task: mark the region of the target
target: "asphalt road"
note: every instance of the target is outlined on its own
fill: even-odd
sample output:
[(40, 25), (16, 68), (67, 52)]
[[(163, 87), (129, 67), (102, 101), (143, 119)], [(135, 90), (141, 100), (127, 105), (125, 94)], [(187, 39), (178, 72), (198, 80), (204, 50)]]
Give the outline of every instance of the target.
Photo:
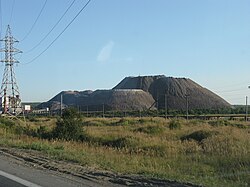
[(17, 182), (13, 181), (12, 180), (2, 176), (0, 176), (0, 187), (25, 187), (25, 186)]
[(0, 175), (0, 187), (25, 187), (25, 185), (23, 185), (18, 182), (16, 182), (12, 180), (7, 177), (3, 176)]
[(105, 181), (92, 181), (80, 178), (74, 176), (48, 170), (39, 169), (26, 165), (22, 162), (7, 156), (0, 154), (0, 187), (23, 187), (27, 186), (32, 187), (87, 187), (113, 186), (116, 187), (121, 185), (110, 184)]

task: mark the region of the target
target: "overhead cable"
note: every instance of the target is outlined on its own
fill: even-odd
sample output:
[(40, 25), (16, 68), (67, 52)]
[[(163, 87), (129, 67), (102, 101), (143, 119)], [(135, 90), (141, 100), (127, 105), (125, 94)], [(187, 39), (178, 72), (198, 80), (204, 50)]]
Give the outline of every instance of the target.
[(15, 2), (15, 0), (13, 0), (12, 5), (10, 17), (9, 22), (9, 26), (11, 24), (13, 13)]
[(33, 62), (38, 58), (50, 48), (57, 40), (67, 29), (75, 20), (87, 6), (90, 2), (92, 0), (88, 0), (86, 4), (84, 4), (84, 5), (80, 10), (75, 16), (62, 31), (47, 47), (38, 55), (30, 61), (26, 63), (23, 64), (26, 64), (24, 65), (29, 64)]
[(71, 4), (70, 5), (63, 14), (53, 27), (51, 29), (40, 41), (40, 42), (36, 44), (36, 45), (29, 50), (25, 52), (26, 54), (32, 51), (38, 47), (49, 35), (56, 27), (67, 13), (71, 7), (72, 7), (76, 0), (73, 0)]
[(47, 0), (45, 0), (45, 1), (37, 17), (35, 21), (28, 32), (23, 38), (21, 41), (25, 40), (30, 34), (34, 28), (43, 11), (47, 2)]

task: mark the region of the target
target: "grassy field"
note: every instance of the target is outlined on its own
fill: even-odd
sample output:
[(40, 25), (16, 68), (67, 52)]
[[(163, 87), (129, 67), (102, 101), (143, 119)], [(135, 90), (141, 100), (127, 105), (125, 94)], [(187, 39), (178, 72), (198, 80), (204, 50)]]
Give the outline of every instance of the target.
[(176, 119), (166, 120), (162, 118), (86, 118), (82, 119), (82, 127), (84, 131), (84, 135), (81, 141), (67, 141), (41, 138), (43, 133), (49, 132), (54, 128), (57, 119), (53, 118), (33, 118), (27, 119), (26, 123), (16, 120), (9, 120), (0, 118), (0, 145), (6, 147), (13, 147), (23, 149), (31, 149), (40, 151), (55, 159), (73, 161), (93, 168), (127, 174), (138, 174), (150, 177), (189, 182), (206, 186), (250, 186), (250, 124), (243, 121), (215, 120), (211, 121), (189, 120), (190, 121)]

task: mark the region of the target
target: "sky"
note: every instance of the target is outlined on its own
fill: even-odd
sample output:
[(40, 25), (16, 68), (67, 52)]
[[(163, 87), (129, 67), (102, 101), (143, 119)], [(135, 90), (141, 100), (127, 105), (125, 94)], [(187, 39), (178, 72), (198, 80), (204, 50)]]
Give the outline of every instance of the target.
[[(2, 39), (6, 32), (7, 24), (11, 27), (13, 36), (20, 41), (14, 46), (24, 52), (15, 56), (20, 62), (15, 68), (16, 76), (22, 100), (28, 102), (39, 102), (46, 101), (63, 90), (85, 90), (110, 89), (127, 76), (162, 75), (174, 77), (184, 77), (189, 78), (206, 88), (214, 92), (232, 104), (244, 104), (246, 96), (250, 97), (249, 81), (250, 61), (250, 0), (135, 0), (91, 0), (88, 5), (74, 21), (46, 51), (37, 58), (65, 28), (87, 2), (87, 0), (76, 0), (60, 22), (56, 24), (73, 1), (73, 0), (1, 0), (0, 14), (1, 28), (0, 33)], [(39, 43), (55, 25), (56, 26), (46, 39)], [(4, 64), (0, 64), (0, 77), (3, 73)]]

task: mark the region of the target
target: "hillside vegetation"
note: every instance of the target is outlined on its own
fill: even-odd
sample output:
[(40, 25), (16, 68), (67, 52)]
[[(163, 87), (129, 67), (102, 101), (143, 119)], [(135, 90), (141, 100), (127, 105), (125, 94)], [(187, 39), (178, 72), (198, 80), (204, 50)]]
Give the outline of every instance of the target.
[[(18, 149), (30, 149), (39, 151), (55, 159), (71, 161), (100, 170), (106, 170), (124, 174), (136, 174), (149, 177), (187, 182), (207, 186), (248, 186), (250, 183), (250, 129), (248, 123), (241, 121), (218, 120), (214, 121), (184, 120), (156, 118), (82, 118), (72, 111), (68, 114), (74, 116), (70, 120), (66, 114), (62, 119), (50, 118), (29, 118), (26, 123), (15, 120), (0, 118), (0, 145), (3, 147), (14, 147)], [(67, 133), (69, 131), (77, 133), (77, 140), (73, 134)], [(59, 132), (65, 132), (66, 138)], [(74, 131), (78, 129), (81, 131)]]

